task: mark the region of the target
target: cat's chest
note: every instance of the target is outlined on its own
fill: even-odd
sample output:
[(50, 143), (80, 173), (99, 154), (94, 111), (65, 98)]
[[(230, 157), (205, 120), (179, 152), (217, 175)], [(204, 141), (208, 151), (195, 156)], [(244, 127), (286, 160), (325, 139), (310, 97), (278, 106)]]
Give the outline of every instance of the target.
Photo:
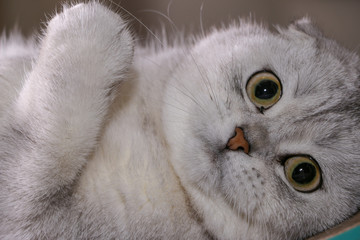
[[(95, 201), (102, 202), (107, 206), (110, 201), (116, 209), (125, 208), (129, 211), (142, 210), (146, 209), (151, 212), (159, 208), (164, 209), (173, 208), (171, 198), (178, 193), (182, 195), (178, 181), (169, 162), (168, 146), (156, 124), (146, 112), (140, 111), (136, 104), (139, 99), (130, 99), (126, 106), (122, 105), (121, 110), (115, 111), (105, 128), (98, 147), (94, 153), (84, 171), (85, 171), (81, 180), (81, 188), (86, 190), (86, 194)], [(142, 214), (147, 211), (140, 211), (137, 213)], [(121, 215), (125, 212), (121, 210)]]
[[(138, 115), (135, 108), (123, 111), (121, 117), (112, 119), (106, 129), (99, 146), (87, 165), (81, 178), (78, 193), (94, 207), (99, 209), (112, 218), (116, 219), (115, 225), (121, 227), (125, 226), (140, 237), (154, 232), (160, 229), (174, 229), (168, 232), (164, 232), (164, 238), (179, 238), (185, 235), (200, 234), (201, 230), (190, 218), (187, 203), (187, 198), (169, 162), (169, 157), (166, 144), (162, 138), (161, 134), (156, 133), (156, 129), (139, 127), (139, 124), (145, 124), (134, 119), (132, 115)], [(149, 218), (158, 220), (156, 221), (147, 222)], [(188, 231), (190, 224), (194, 230)]]

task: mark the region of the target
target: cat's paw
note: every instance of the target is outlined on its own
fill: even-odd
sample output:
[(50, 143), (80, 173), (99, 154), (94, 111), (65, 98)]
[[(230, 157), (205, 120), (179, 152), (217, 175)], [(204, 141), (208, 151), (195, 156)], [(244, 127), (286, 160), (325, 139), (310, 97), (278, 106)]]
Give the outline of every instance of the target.
[(95, 69), (101, 74), (102, 72), (107, 75), (102, 77), (105, 79), (109, 74), (114, 76), (120, 74), (128, 69), (132, 61), (133, 55), (133, 39), (127, 27), (126, 23), (119, 15), (108, 8), (95, 2), (83, 3), (70, 7), (64, 7), (63, 12), (59, 13), (49, 22), (44, 40), (40, 57), (45, 54), (47, 59), (58, 58), (64, 57), (63, 61), (71, 61), (79, 65), (78, 67), (82, 69)]
[[(47, 30), (47, 34), (57, 38), (56, 40), (60, 42), (65, 42), (70, 39), (74, 40), (77, 38), (81, 38), (91, 40), (101, 40), (105, 41), (110, 40), (126, 30), (126, 23), (119, 15), (108, 8), (96, 2), (89, 3), (81, 3), (71, 7), (64, 6), (62, 12), (53, 17), (48, 24)], [(129, 40), (131, 40), (131, 35), (129, 35)]]

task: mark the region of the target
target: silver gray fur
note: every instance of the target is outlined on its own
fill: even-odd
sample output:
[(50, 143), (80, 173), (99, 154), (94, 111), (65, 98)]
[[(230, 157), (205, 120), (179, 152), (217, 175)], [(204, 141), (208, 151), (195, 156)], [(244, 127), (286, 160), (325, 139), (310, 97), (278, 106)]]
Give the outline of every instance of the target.
[[(190, 43), (180, 43), (173, 46), (135, 46), (126, 24), (118, 15), (97, 3), (89, 3), (66, 9), (50, 21), (41, 43), (36, 44), (15, 36), (8, 39), (1, 38), (0, 45), (0, 239), (302, 239), (324, 230), (344, 220), (359, 210), (360, 204), (360, 71), (359, 58), (323, 35), (308, 19), (301, 19), (285, 29), (279, 28), (274, 32), (252, 23), (242, 22), (213, 32)], [(284, 169), (280, 161), (283, 157), (295, 154), (308, 154), (316, 159), (322, 171), (322, 186), (314, 192), (304, 193), (294, 190), (284, 176)], [(253, 73), (265, 69), (273, 71), (281, 79), (283, 94), (279, 102), (262, 113), (250, 102), (245, 89), (247, 80)], [(238, 125), (242, 127), (251, 146), (250, 155), (224, 148)]]

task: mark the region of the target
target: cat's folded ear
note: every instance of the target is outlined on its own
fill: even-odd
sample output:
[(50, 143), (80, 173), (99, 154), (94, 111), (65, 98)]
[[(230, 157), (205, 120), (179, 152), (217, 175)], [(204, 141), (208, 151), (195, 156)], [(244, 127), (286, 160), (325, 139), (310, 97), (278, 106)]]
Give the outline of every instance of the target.
[(318, 38), (322, 38), (323, 36), (323, 34), (321, 30), (313, 23), (309, 17), (304, 17), (297, 20), (290, 24), (289, 29), (289, 30), (293, 30), (304, 33), (312, 37)]

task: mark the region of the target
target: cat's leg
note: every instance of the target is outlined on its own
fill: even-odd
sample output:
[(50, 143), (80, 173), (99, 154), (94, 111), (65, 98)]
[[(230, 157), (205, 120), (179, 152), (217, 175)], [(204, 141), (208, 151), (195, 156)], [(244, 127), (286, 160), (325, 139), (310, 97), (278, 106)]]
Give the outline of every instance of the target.
[(41, 47), (40, 54), (26, 80), (11, 114), (1, 133), (2, 157), (2, 173), (8, 176), (5, 183), (6, 188), (1, 189), (3, 198), (7, 198), (6, 202), (16, 207), (19, 218), (31, 216), (35, 218), (58, 203), (59, 199), (63, 200), (70, 195), (82, 168), (96, 147), (108, 110), (111, 101), (112, 91), (127, 75), (133, 56), (133, 41), (124, 21), (115, 13), (97, 3), (90, 3), (77, 5), (66, 9), (51, 20), (48, 25)]

